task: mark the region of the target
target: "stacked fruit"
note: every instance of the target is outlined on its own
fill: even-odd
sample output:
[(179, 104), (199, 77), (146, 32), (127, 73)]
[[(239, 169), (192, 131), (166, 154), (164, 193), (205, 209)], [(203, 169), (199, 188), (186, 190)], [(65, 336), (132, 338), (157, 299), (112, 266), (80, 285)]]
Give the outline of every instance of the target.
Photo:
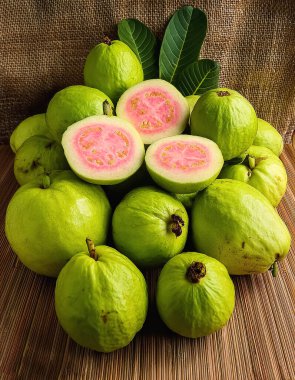
[[(264, 272), (271, 268), (275, 273), (277, 262), (287, 255), (290, 245), (290, 234), (275, 209), (285, 192), (287, 179), (285, 168), (278, 157), (283, 147), (281, 136), (266, 122), (257, 118), (254, 108), (243, 96), (234, 90), (218, 87), (219, 65), (212, 60), (197, 60), (206, 32), (206, 15), (197, 8), (184, 7), (174, 14), (167, 27), (160, 50), (158, 75), (157, 41), (150, 30), (136, 19), (123, 20), (119, 25), (120, 42), (107, 39), (89, 52), (83, 72), (86, 86), (78, 85), (67, 87), (53, 96), (45, 114), (32, 116), (21, 123), (11, 135), (11, 146), (16, 154), (14, 169), (16, 178), (21, 185), (8, 206), (6, 217), (6, 233), (13, 250), (27, 267), (40, 274), (57, 277), (55, 300), (57, 316), (62, 326), (75, 341), (84, 346), (100, 351), (112, 351), (128, 344), (145, 321), (148, 303), (146, 282), (138, 268), (164, 266), (159, 277), (156, 299), (161, 318), (174, 331), (186, 337), (197, 337), (212, 333), (226, 324), (234, 309), (235, 292), (230, 276)], [(88, 252), (83, 252), (86, 238)], [(116, 248), (103, 245), (107, 242)]]

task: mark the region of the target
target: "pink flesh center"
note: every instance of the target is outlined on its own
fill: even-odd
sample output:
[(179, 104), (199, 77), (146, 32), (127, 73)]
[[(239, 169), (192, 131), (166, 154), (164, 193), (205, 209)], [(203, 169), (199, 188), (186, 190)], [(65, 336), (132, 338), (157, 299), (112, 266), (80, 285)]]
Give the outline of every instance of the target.
[(178, 171), (192, 172), (202, 168), (208, 167), (210, 159), (210, 154), (208, 149), (204, 144), (193, 142), (173, 141), (159, 146), (155, 153), (156, 160), (158, 161), (163, 168), (170, 170), (172, 169)]
[(129, 160), (129, 156), (133, 153), (133, 146), (131, 136), (123, 129), (119, 127), (108, 125), (96, 124), (94, 125), (86, 126), (80, 130), (75, 136), (75, 142), (76, 150), (79, 154), (80, 158), (90, 167), (103, 170), (118, 167), (124, 162)]
[(128, 117), (136, 127), (140, 134), (145, 134), (160, 133), (165, 130), (170, 128), (176, 124), (179, 119), (181, 108), (179, 103), (171, 97), (171, 95), (167, 92), (157, 88), (148, 88), (150, 89), (145, 89), (134, 94), (128, 102), (126, 109)]

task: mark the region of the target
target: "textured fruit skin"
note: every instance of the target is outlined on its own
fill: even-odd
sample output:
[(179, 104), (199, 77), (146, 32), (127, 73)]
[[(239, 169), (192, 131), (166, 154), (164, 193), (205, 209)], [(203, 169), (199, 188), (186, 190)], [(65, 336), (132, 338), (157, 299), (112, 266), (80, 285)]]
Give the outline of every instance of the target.
[[(155, 142), (148, 147), (145, 157), (145, 161), (147, 169), (151, 177), (157, 185), (170, 192), (182, 194), (189, 194), (203, 190), (205, 188), (216, 179), (220, 172), (224, 163), (221, 151), (217, 145), (212, 141), (208, 139), (200, 137), (188, 135), (180, 135), (180, 136), (164, 138)], [(172, 170), (168, 173), (162, 171), (160, 166), (153, 158), (154, 148), (169, 141), (174, 141), (175, 137), (179, 142), (188, 143), (196, 141), (206, 144), (207, 148), (214, 152), (215, 158), (210, 162), (215, 165), (214, 170), (211, 167), (211, 172), (207, 178), (195, 178), (193, 174), (182, 179), (179, 179)]]
[(51, 139), (44, 136), (40, 136), (36, 135), (29, 138), (23, 143), (16, 153), (14, 164), (14, 174), (19, 184), (23, 185), (33, 180), (38, 176), (43, 174), (47, 174), (55, 170), (63, 170), (70, 169), (66, 159), (61, 145)]
[[(154, 187), (140, 187), (129, 192), (123, 199), (116, 208), (113, 215), (112, 226), (113, 239), (117, 249), (128, 257), (140, 267), (151, 267), (160, 265), (164, 263), (172, 257), (182, 251), (186, 242), (188, 230), (188, 216), (184, 206), (170, 195)], [(177, 236), (172, 232), (171, 217), (173, 214), (180, 216), (184, 223), (181, 229), (181, 235)]]
[(267, 199), (256, 189), (245, 183), (230, 179), (218, 179), (202, 192), (197, 194), (192, 210), (192, 216), (191, 221), (193, 238), (196, 249), (222, 262), (230, 274), (240, 275), (266, 272), (275, 261), (282, 260), (287, 254), (290, 248), (291, 237), (285, 224)]
[(29, 117), (22, 121), (14, 130), (11, 135), (10, 140), (10, 146), (14, 154), (26, 140), (32, 136), (39, 135), (45, 136), (51, 138), (46, 122), (45, 115), (44, 113), (40, 114), (37, 114)]
[(255, 166), (250, 168), (247, 158), (242, 164), (234, 165), (228, 165), (224, 167), (219, 175), (219, 178), (229, 178), (245, 182), (257, 189), (267, 198), (274, 207), (277, 207), (285, 193), (287, 185), (287, 174), (284, 166), (281, 160), (271, 151), (264, 147), (256, 146), (252, 146), (247, 150), (247, 154), (254, 158)]
[(281, 134), (270, 124), (264, 120), (259, 118), (258, 119), (258, 126), (257, 133), (253, 142), (253, 145), (260, 146), (262, 146), (270, 149), (274, 154), (278, 156), (282, 153), (283, 147), (283, 140)]
[(141, 329), (146, 317), (148, 304), (148, 298), (146, 282), (142, 274), (130, 260), (113, 248), (105, 246), (99, 246), (95, 248), (99, 259), (96, 261), (84, 253), (77, 254), (66, 264), (58, 276), (55, 292), (55, 308), (59, 322), (72, 339), (81, 345), (100, 352), (110, 352), (123, 347), (130, 343), (137, 332)]
[[(167, 262), (161, 272), (158, 281), (156, 295), (157, 307), (162, 320), (173, 331), (183, 336), (191, 338), (195, 338), (211, 334), (226, 325), (233, 311), (235, 302), (235, 291), (233, 283), (224, 265), (218, 261), (201, 253), (191, 252), (187, 252), (176, 256)], [(189, 267), (193, 262), (199, 262), (205, 265), (206, 269), (206, 275), (197, 283), (190, 282), (186, 276), (187, 271)]]
[[(254, 109), (247, 99), (237, 92), (233, 90), (225, 88), (218, 88), (207, 92), (203, 94), (196, 104), (191, 115), (191, 131), (192, 135), (202, 136), (210, 139), (216, 142), (221, 150), (225, 161), (231, 159), (239, 155), (251, 146), (255, 137), (257, 130), (257, 117)], [(230, 95), (218, 96), (218, 93), (227, 93)]]
[[(100, 185), (112, 185), (120, 183), (127, 179), (139, 169), (144, 160), (145, 152), (144, 145), (138, 133), (129, 122), (115, 116), (100, 115), (89, 117), (71, 125), (63, 135), (62, 140), (62, 144), (65, 155), (71, 168), (79, 177), (88, 182)], [(116, 128), (127, 133), (130, 138), (129, 145), (131, 151), (125, 163), (118, 158), (120, 166), (114, 169), (109, 164), (104, 173), (99, 172), (99, 167), (92, 170), (91, 165), (87, 159), (82, 161), (80, 158), (81, 149), (75, 149), (75, 142), (77, 134), (81, 133), (82, 127), (87, 132), (92, 125), (102, 126), (103, 131), (107, 134), (106, 138), (110, 138)], [(86, 142), (91, 145), (87, 150), (92, 150), (99, 149), (106, 150), (110, 153), (116, 155), (116, 147), (110, 143), (103, 143), (100, 137), (96, 137)], [(111, 133), (107, 133), (113, 128)]]
[(96, 88), (106, 93), (115, 103), (122, 94), (122, 93), (132, 86), (144, 80), (143, 69), (138, 59), (133, 51), (124, 43), (118, 40), (113, 40), (109, 46), (107, 43), (100, 43), (93, 48), (87, 56), (84, 68), (84, 81), (87, 86)]
[(47, 189), (42, 188), (42, 183), (44, 176), (39, 177), (18, 189), (8, 205), (6, 214), (5, 229), (7, 238), (13, 250), (27, 267), (36, 272), (47, 276), (56, 277), (63, 266), (74, 254), (84, 250), (86, 237), (91, 235), (96, 244), (105, 244), (111, 208), (103, 190), (98, 186), (87, 184), (80, 180), (70, 171), (53, 172), (50, 176), (51, 184)]
[(181, 202), (187, 210), (189, 210), (191, 209), (195, 198), (197, 193), (195, 192), (193, 193), (186, 194), (172, 193), (172, 194), (175, 198)]
[(190, 95), (185, 97), (187, 101), (190, 108), (190, 114), (191, 114), (196, 103), (200, 97), (200, 95)]
[(113, 108), (113, 104), (110, 98), (105, 94), (97, 89), (79, 85), (73, 85), (65, 88), (56, 93), (50, 101), (46, 113), (46, 120), (50, 133), (56, 141), (60, 142), (63, 134), (68, 126), (87, 117), (97, 115), (103, 115), (103, 103), (106, 99)]

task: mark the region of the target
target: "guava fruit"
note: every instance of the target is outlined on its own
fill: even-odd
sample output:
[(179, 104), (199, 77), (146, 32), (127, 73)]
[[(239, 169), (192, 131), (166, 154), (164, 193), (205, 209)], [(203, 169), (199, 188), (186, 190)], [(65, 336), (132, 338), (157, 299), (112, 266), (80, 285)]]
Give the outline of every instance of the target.
[(145, 144), (149, 144), (161, 138), (181, 134), (185, 128), (189, 118), (189, 107), (187, 101), (182, 95), (172, 84), (160, 79), (151, 79), (138, 84), (125, 91), (118, 101), (116, 108), (116, 115), (129, 121), (136, 128)]
[(186, 252), (174, 257), (166, 263), (161, 272), (157, 283), (156, 298), (157, 307), (161, 318), (166, 325), (173, 331), (183, 336), (190, 338), (196, 338), (208, 335), (222, 328), (227, 323), (233, 312), (235, 301), (235, 292), (234, 285), (224, 265), (218, 261), (201, 253), (191, 252)]
[(264, 120), (259, 118), (258, 119), (258, 126), (257, 133), (254, 139), (253, 144), (253, 145), (258, 146), (262, 146), (270, 149), (274, 154), (278, 156), (282, 153), (283, 147), (283, 140), (281, 134), (270, 124)]
[(115, 116), (108, 116), (102, 115), (87, 118), (70, 126), (63, 135), (62, 142), (65, 155), (72, 170), (80, 177), (86, 181), (97, 184), (106, 185), (119, 183), (125, 180), (138, 170), (143, 163), (145, 152), (143, 143), (138, 133), (130, 123)]
[(183, 204), (186, 209), (189, 210), (192, 208), (193, 203), (196, 196), (197, 192), (193, 192), (195, 193), (183, 194), (173, 193), (172, 195)]
[(191, 114), (196, 103), (200, 97), (200, 95), (188, 95), (190, 96), (186, 96), (185, 99), (187, 100), (190, 110), (190, 114)]
[(55, 295), (55, 308), (59, 323), (72, 339), (79, 344), (88, 348), (101, 352), (110, 352), (128, 345), (142, 326), (146, 318), (148, 303), (148, 298), (146, 282), (142, 274), (130, 260), (113, 248), (106, 246), (97, 246), (95, 249), (93, 243), (88, 241), (90, 254), (80, 253), (73, 256), (61, 271), (56, 282)]
[(198, 193), (193, 204), (191, 221), (193, 238), (196, 249), (218, 260), (224, 264), (230, 274), (239, 275), (265, 272), (286, 256), (290, 247), (290, 236), (289, 231), (277, 212), (263, 195), (253, 187), (240, 181), (229, 179), (217, 179), (202, 192)]
[(186, 243), (188, 228), (188, 215), (183, 205), (170, 195), (154, 187), (141, 187), (133, 190), (127, 194), (115, 209), (112, 220), (112, 234), (115, 245), (118, 250), (128, 257), (137, 265), (141, 267), (149, 267), (161, 265), (174, 256), (182, 251)]
[(11, 135), (10, 140), (10, 146), (14, 154), (18, 150), (25, 140), (32, 136), (41, 135), (46, 137), (51, 138), (46, 122), (45, 117), (45, 113), (41, 114), (37, 114), (29, 117), (22, 121), (14, 130)]
[(100, 115), (104, 114), (104, 102), (108, 102), (113, 108), (113, 104), (110, 98), (105, 94), (97, 89), (79, 85), (73, 85), (65, 88), (56, 93), (50, 101), (46, 113), (46, 121), (51, 134), (56, 141), (60, 142), (63, 134), (68, 127), (74, 123), (90, 116)]
[(239, 180), (245, 182), (259, 190), (270, 202), (275, 207), (278, 205), (286, 191), (287, 183), (287, 174), (284, 166), (281, 160), (268, 149), (264, 147), (256, 146), (251, 146), (247, 151), (247, 155), (245, 159), (241, 164), (233, 165), (226, 165), (219, 174), (219, 178), (229, 178)]
[(146, 152), (145, 160), (148, 171), (155, 182), (169, 192), (186, 194), (200, 191), (210, 184), (218, 175), (223, 165), (223, 159), (222, 154), (218, 146), (212, 141), (202, 137), (187, 135), (180, 135), (164, 138), (158, 141), (149, 146)]
[(51, 139), (44, 136), (36, 136), (38, 135), (28, 138), (17, 151), (14, 162), (14, 173), (17, 180), (20, 185), (23, 185), (40, 175), (49, 173), (55, 170), (61, 170), (70, 169), (66, 159), (61, 145)]
[(191, 131), (192, 135), (202, 136), (210, 139), (216, 142), (221, 150), (225, 161), (229, 160), (239, 155), (251, 146), (255, 137), (257, 130), (257, 117), (254, 109), (247, 99), (237, 92), (233, 90), (225, 88), (219, 88), (205, 92), (196, 104), (191, 115)]
[(58, 171), (48, 175), (40, 176), (18, 189), (8, 205), (6, 216), (5, 229), (7, 238), (13, 250), (24, 264), (30, 269), (40, 274), (56, 277), (61, 269), (70, 258), (75, 254), (83, 251), (84, 247), (85, 236), (92, 236), (95, 244), (104, 244), (106, 239), (111, 209), (107, 198), (101, 187), (83, 182), (70, 171)]
[(126, 44), (118, 40), (111, 41), (109, 38), (105, 38), (104, 42), (97, 45), (91, 50), (86, 59), (84, 70), (84, 81), (87, 86), (97, 88), (105, 93), (115, 102), (117, 101), (124, 91), (136, 84), (143, 81), (144, 77), (142, 66), (135, 54)]

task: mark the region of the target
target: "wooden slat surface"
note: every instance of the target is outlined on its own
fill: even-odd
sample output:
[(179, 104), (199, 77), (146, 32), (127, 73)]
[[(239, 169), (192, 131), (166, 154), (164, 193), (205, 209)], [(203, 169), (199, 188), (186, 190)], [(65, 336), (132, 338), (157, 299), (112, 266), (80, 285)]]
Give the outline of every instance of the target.
[(156, 380), (160, 379), (175, 380), (196, 379), (229, 380), (234, 379), (295, 380), (295, 334), (294, 311), (295, 289), (294, 282), (295, 262), (294, 241), (295, 229), (294, 225), (295, 217), (295, 150), (288, 144), (283, 152), (282, 157), (288, 172), (289, 179), (287, 192), (278, 210), (291, 232), (293, 240), (291, 252), (279, 266), (280, 270), (278, 278), (273, 278), (269, 272), (261, 275), (234, 277), (236, 289), (236, 306), (233, 316), (225, 328), (211, 336), (194, 340), (183, 338), (168, 331), (159, 318), (155, 309), (154, 294), (157, 276), (157, 271), (145, 272), (150, 291), (150, 308), (147, 321), (143, 329), (129, 346), (110, 354), (101, 354), (80, 347), (69, 339), (58, 324), (54, 309), (54, 289), (55, 281), (35, 274), (27, 269), (19, 262), (9, 246), (4, 234), (4, 221), (6, 208), (9, 200), (18, 186), (13, 176), (13, 156), (8, 146), (0, 146), (0, 336), (0, 379), (93, 379), (110, 380), (125, 379)]

